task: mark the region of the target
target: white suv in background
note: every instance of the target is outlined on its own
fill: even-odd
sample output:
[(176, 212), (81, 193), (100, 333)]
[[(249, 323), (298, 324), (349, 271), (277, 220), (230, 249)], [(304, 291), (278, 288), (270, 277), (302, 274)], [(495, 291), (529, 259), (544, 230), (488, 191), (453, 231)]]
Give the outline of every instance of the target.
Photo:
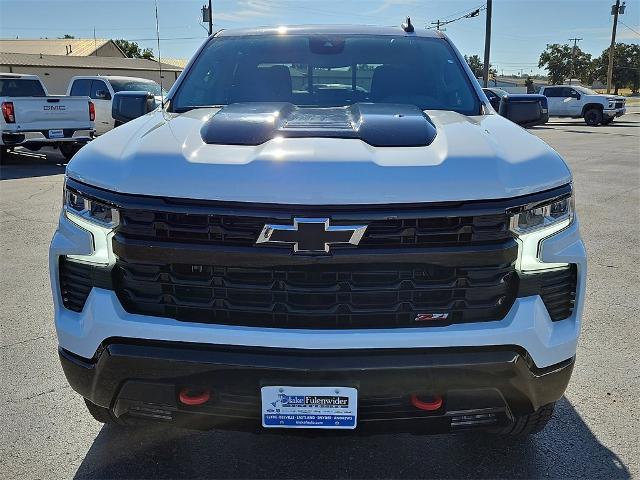
[(588, 88), (580, 86), (555, 85), (540, 88), (540, 93), (548, 98), (549, 115), (553, 117), (563, 117), (584, 118), (586, 124), (592, 126), (611, 124), (615, 118), (626, 114), (625, 98), (620, 96), (600, 94)]
[(158, 103), (161, 95), (161, 88), (159, 84), (152, 80), (141, 78), (121, 76), (76, 76), (71, 79), (67, 91), (67, 95), (72, 96), (86, 96), (90, 97), (95, 106), (96, 113), (95, 124), (96, 134), (99, 135), (105, 133), (118, 125), (111, 116), (112, 105), (112, 99), (115, 93), (121, 91), (147, 91), (154, 95)]

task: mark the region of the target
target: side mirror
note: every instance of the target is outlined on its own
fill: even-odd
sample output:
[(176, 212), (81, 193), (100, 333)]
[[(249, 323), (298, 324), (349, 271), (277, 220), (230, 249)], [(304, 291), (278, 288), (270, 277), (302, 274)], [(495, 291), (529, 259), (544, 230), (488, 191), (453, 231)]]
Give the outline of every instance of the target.
[(579, 93), (578, 92), (575, 96), (576, 99), (579, 100), (581, 99), (581, 94)]
[(153, 111), (156, 107), (155, 97), (150, 92), (130, 91), (118, 92), (114, 95), (112, 105), (112, 117), (117, 121), (121, 123), (125, 123)]
[(543, 95), (525, 94), (519, 95), (512, 95), (502, 98), (500, 106), (499, 113), (513, 122), (524, 127), (529, 127), (546, 123), (549, 117), (547, 99)]

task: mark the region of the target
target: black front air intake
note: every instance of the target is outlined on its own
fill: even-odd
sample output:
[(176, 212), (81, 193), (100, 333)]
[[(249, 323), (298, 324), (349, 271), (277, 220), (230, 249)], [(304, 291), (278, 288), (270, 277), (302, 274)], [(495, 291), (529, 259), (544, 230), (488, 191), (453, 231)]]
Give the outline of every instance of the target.
[(93, 285), (92, 278), (92, 266), (85, 264), (71, 261), (61, 256), (59, 263), (60, 285), (60, 289), (63, 305), (68, 309), (77, 312), (81, 312)]
[(77, 261), (61, 256), (59, 259), (60, 293), (64, 307), (75, 312), (81, 312), (93, 287), (108, 289), (113, 289), (112, 281), (111, 266), (94, 265)]
[(577, 282), (577, 272), (576, 265), (573, 264), (568, 267), (556, 270), (534, 274), (524, 274), (520, 276), (520, 285), (518, 295), (520, 297), (536, 295), (540, 295), (548, 311), (550, 318), (554, 321), (562, 320), (570, 317), (573, 312), (575, 305)]
[(204, 142), (210, 144), (241, 145), (259, 145), (276, 137), (305, 138), (330, 138), (359, 139), (373, 146), (380, 147), (413, 147), (430, 145), (436, 135), (436, 128), (426, 114), (415, 105), (395, 104), (379, 104), (359, 103), (346, 107), (316, 108), (295, 106), (290, 103), (236, 103), (224, 107), (209, 119), (201, 128), (201, 135)]

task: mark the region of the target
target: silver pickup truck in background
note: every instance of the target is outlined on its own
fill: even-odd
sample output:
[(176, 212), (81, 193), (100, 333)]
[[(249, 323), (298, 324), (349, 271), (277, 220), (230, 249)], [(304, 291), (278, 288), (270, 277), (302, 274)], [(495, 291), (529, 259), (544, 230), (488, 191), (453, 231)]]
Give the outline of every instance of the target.
[(95, 107), (88, 97), (50, 96), (38, 76), (34, 75), (1, 73), (0, 78), (0, 103), (2, 114), (0, 118), (0, 152), (3, 158), (7, 151), (19, 146), (35, 151), (44, 146), (58, 147), (67, 160), (83, 145), (92, 139), (94, 134)]

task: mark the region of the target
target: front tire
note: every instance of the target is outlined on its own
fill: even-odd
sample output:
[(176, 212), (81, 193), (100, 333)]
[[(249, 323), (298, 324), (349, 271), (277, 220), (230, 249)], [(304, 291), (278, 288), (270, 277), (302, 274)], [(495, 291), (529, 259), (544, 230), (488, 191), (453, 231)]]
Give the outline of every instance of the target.
[(596, 108), (591, 108), (585, 112), (584, 116), (584, 120), (587, 125), (592, 126), (596, 126), (603, 122), (603, 115), (601, 110)]
[(550, 420), (554, 412), (555, 402), (540, 408), (534, 413), (516, 417), (512, 424), (498, 433), (510, 436), (524, 436), (537, 433), (543, 430)]

